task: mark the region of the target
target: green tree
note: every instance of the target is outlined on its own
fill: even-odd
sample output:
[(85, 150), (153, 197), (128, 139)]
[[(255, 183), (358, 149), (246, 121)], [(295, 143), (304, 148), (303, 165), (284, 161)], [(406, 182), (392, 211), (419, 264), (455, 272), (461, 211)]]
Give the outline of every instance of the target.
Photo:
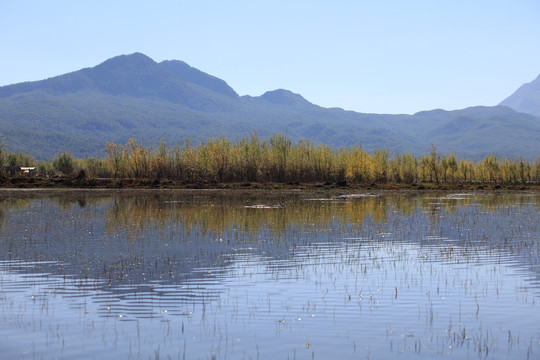
[(5, 164), (6, 158), (6, 154), (7, 152), (2, 138), (0, 134), (0, 173), (2, 173), (2, 166), (6, 165)]
[(55, 170), (54, 166), (51, 161), (40, 161), (37, 167), (37, 171), (40, 175), (45, 176), (51, 176), (55, 175)]
[(66, 175), (69, 175), (75, 172), (75, 160), (71, 153), (67, 152), (65, 152), (60, 154), (53, 160), (53, 165), (55, 169), (61, 172)]

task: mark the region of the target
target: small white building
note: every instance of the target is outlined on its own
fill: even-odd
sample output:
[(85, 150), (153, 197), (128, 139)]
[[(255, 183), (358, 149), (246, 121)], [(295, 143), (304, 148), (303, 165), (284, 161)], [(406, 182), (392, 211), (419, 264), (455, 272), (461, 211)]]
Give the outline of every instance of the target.
[(37, 167), (29, 167), (9, 166), (6, 166), (2, 167), (3, 171), (10, 174), (10, 176), (20, 176), (35, 177), (37, 173), (36, 168)]
[(36, 167), (20, 167), (20, 170), (23, 176), (33, 177), (36, 176)]

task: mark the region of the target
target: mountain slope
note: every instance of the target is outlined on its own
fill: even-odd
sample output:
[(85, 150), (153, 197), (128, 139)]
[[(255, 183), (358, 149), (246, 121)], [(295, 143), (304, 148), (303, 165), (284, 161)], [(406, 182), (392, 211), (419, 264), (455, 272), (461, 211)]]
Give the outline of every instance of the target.
[(88, 68), (44, 80), (0, 87), (0, 131), (8, 150), (28, 153), (39, 159), (49, 159), (62, 151), (70, 151), (77, 156), (102, 155), (105, 141), (124, 143), (132, 136), (148, 144), (157, 144), (160, 139), (166, 139), (169, 144), (181, 142), (188, 137), (196, 143), (209, 137), (226, 136), (231, 139), (247, 136), (255, 130), (262, 138), (280, 132), (286, 133), (294, 140), (304, 138), (337, 146), (360, 145), (370, 151), (376, 148), (402, 152), (409, 151), (415, 154), (426, 153), (432, 141), (442, 153), (455, 151), (457, 155), (475, 159), (493, 153), (502, 156), (534, 158), (539, 154), (540, 119), (505, 107), (477, 107), (454, 111), (435, 110), (406, 115), (362, 114), (337, 108), (327, 109), (311, 103), (300, 95), (284, 89), (269, 91), (258, 97), (240, 96), (224, 81), (176, 60), (158, 63), (143, 54), (136, 53), (112, 58), (92, 68)]
[(529, 83), (523, 85), (511, 95), (500, 103), (500, 105), (509, 107), (519, 112), (527, 113), (536, 116), (540, 116), (540, 74), (536, 79)]
[[(152, 99), (160, 99), (188, 106), (192, 108), (206, 109), (226, 101), (224, 99), (234, 98), (238, 95), (223, 81), (194, 69), (188, 69), (178, 62), (167, 62), (158, 64), (144, 54), (136, 53), (129, 55), (123, 55), (108, 60), (92, 68), (88, 68), (67, 74), (36, 82), (30, 82), (0, 87), (0, 97), (7, 97), (11, 95), (41, 90), (51, 95), (62, 95), (74, 93), (89, 92)], [(221, 91), (216, 91), (217, 87)]]
[(164, 67), (181, 79), (185, 81), (202, 87), (212, 91), (218, 93), (234, 98), (238, 97), (238, 94), (224, 81), (213, 76), (207, 74), (197, 69), (190, 66), (184, 62), (177, 60), (168, 60), (160, 63), (160, 65)]

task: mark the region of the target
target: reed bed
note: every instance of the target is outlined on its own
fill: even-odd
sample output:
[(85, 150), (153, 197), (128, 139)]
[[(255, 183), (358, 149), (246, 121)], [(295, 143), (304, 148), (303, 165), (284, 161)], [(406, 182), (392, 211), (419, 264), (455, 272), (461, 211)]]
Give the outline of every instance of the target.
[(318, 183), (393, 183), (412, 184), (420, 182), (447, 183), (463, 183), (538, 184), (540, 180), (540, 156), (533, 161), (521, 158), (499, 158), (494, 154), (486, 156), (482, 160), (474, 161), (458, 157), (453, 153), (441, 154), (433, 144), (429, 153), (417, 156), (408, 152), (392, 154), (382, 148), (369, 153), (360, 146), (335, 147), (320, 143), (316, 144), (309, 140), (292, 141), (286, 134), (275, 134), (266, 139), (260, 139), (254, 132), (251, 136), (232, 141), (224, 137), (212, 138), (195, 145), (189, 140), (169, 147), (163, 139), (157, 146), (147, 145), (131, 137), (126, 144), (106, 143), (103, 156), (77, 159), (67, 152), (60, 153), (54, 160), (37, 162), (27, 155), (0, 152), (0, 164), (27, 166), (37, 165), (40, 175), (77, 175), (82, 178), (127, 178), (144, 180), (149, 184), (156, 180), (167, 180), (185, 182), (231, 183), (235, 182)]

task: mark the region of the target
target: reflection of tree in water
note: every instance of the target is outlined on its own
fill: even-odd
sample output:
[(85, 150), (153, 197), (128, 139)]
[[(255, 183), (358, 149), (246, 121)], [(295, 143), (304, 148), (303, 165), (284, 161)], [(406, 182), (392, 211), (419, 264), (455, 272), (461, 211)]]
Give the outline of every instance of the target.
[(16, 210), (20, 210), (26, 208), (32, 204), (35, 199), (24, 197), (22, 198), (6, 196), (0, 193), (0, 230), (3, 226), (6, 215), (6, 211)]
[[(527, 216), (517, 221), (512, 211), (538, 205), (540, 196), (526, 194), (510, 194), (463, 196), (442, 194), (393, 193), (340, 195), (336, 193), (272, 192), (167, 191), (145, 192), (126, 192), (71, 193), (2, 200), (4, 215), (0, 248), (3, 258), (30, 261), (54, 261), (54, 267), (47, 265), (47, 273), (67, 275), (80, 279), (98, 279), (103, 291), (126, 291), (122, 296), (131, 297), (135, 288), (139, 295), (146, 293), (151, 297), (160, 289), (176, 295), (181, 299), (193, 301), (204, 294), (204, 284), (197, 291), (175, 288), (188, 284), (200, 283), (225, 276), (238, 255), (291, 260), (303, 249), (317, 244), (345, 242), (352, 237), (368, 239), (372, 241), (400, 241), (443, 250), (438, 261), (474, 259), (474, 253), (466, 253), (473, 243), (477, 248), (509, 253), (528, 267), (533, 274), (540, 274), (538, 255), (530, 252), (531, 247), (538, 246), (538, 239), (524, 239), (522, 235), (538, 222), (538, 212), (524, 211)], [(391, 234), (384, 239), (377, 234)], [(515, 242), (520, 235), (524, 242)]]
[(232, 197), (179, 198), (160, 199), (143, 197), (134, 199), (128, 198), (115, 199), (107, 215), (107, 230), (113, 232), (124, 229), (136, 236), (137, 231), (144, 228), (157, 226), (160, 230), (165, 230), (172, 224), (181, 224), (188, 232), (193, 229), (206, 233), (217, 233), (234, 229), (240, 231), (252, 231), (260, 229), (270, 230), (276, 235), (282, 234), (291, 224), (316, 225), (320, 226), (330, 224), (337, 220), (355, 224), (361, 226), (367, 216), (372, 216), (379, 221), (385, 221), (387, 209), (384, 204), (385, 200), (378, 197), (371, 197), (352, 203), (341, 201), (310, 200), (302, 201), (301, 197), (283, 197), (264, 199), (257, 199)]

